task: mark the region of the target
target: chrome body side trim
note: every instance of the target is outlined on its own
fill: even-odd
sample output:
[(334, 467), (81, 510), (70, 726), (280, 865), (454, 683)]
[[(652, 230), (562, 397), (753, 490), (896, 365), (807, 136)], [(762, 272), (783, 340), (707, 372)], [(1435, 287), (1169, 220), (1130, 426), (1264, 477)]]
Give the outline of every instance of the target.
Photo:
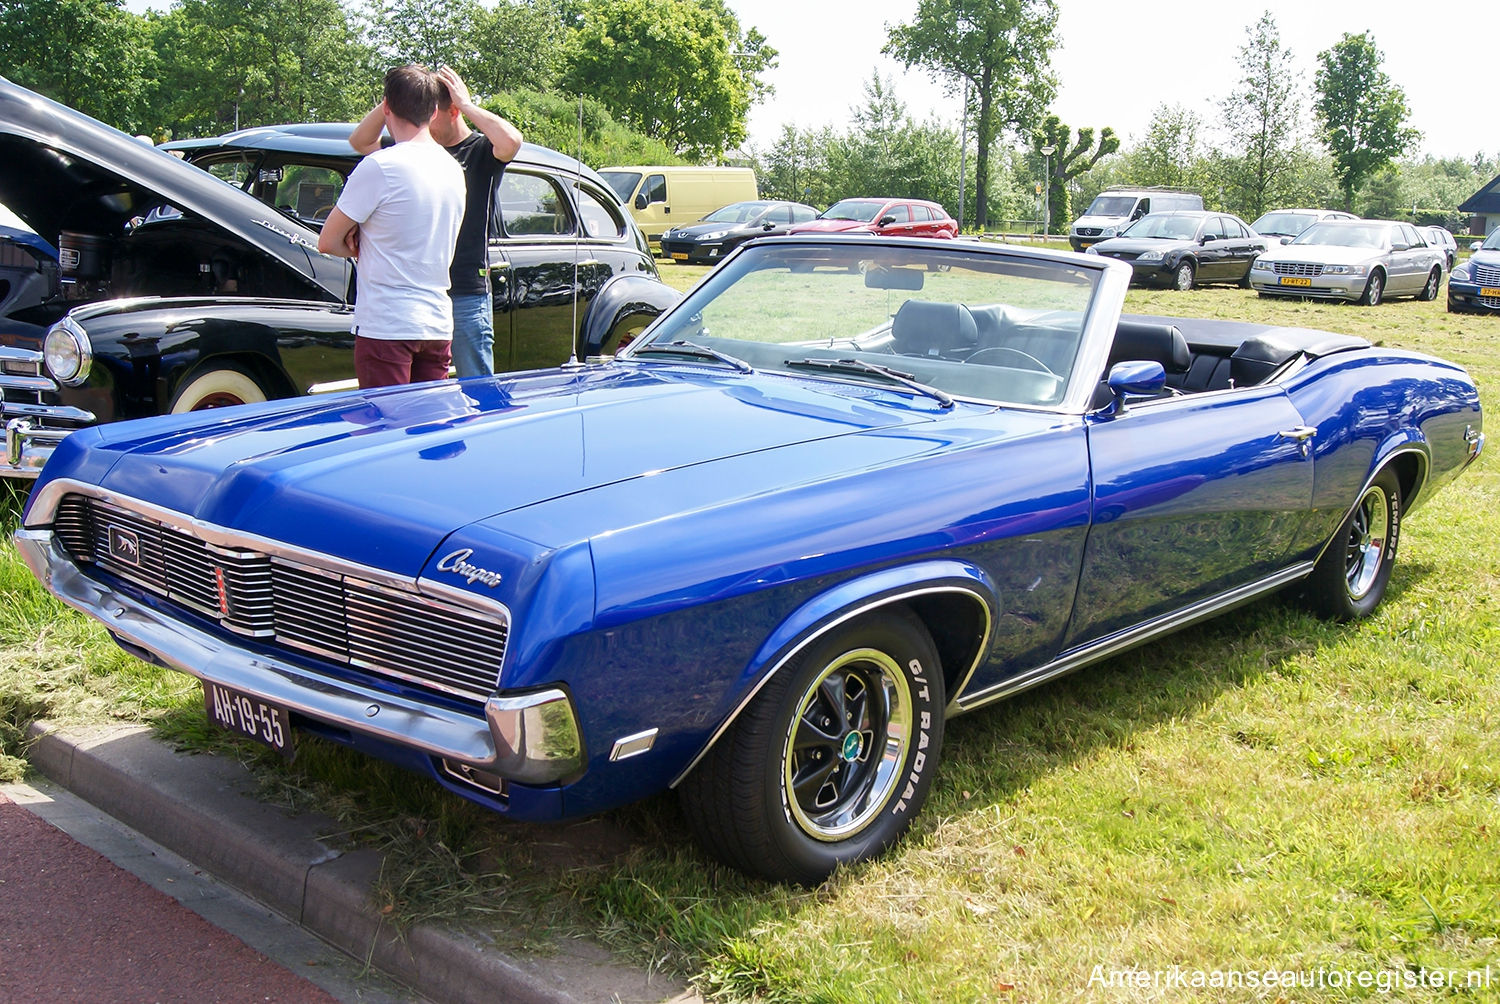
[(119, 642), (160, 664), (247, 693), (342, 729), (528, 783), (547, 783), (578, 774), (583, 764), (581, 734), (569, 696), (558, 688), (517, 695), (495, 694), (487, 700), (482, 717), (409, 699), (350, 682), (319, 676), (288, 662), (257, 654), (168, 616), (83, 574), (48, 530), (22, 529), (13, 538), (23, 559), (40, 581), (65, 603), (101, 621)]
[(652, 747), (660, 729), (652, 728), (641, 732), (621, 737), (615, 741), (610, 756), (610, 761), (619, 761), (648, 752)]
[(794, 657), (814, 641), (840, 625), (871, 611), (920, 596), (941, 593), (955, 593), (973, 598), (985, 613), (985, 629), (974, 658), (962, 678), (965, 682), (970, 679), (981, 663), (988, 648), (993, 624), (993, 617), (989, 605), (979, 591), (955, 586), (934, 586), (890, 594), (849, 609), (803, 637), (765, 672), (725, 718), (693, 759), (669, 784), (669, 788), (677, 787), (727, 731), (763, 687)]
[(1051, 662), (1000, 682), (993, 686), (958, 699), (958, 712), (966, 712), (1020, 692), (1131, 648), (1157, 637), (1212, 617), (1274, 591), (1311, 573), (1314, 561), (1298, 563), (1261, 580), (1209, 598), (1177, 611), (1120, 631), (1063, 653)]

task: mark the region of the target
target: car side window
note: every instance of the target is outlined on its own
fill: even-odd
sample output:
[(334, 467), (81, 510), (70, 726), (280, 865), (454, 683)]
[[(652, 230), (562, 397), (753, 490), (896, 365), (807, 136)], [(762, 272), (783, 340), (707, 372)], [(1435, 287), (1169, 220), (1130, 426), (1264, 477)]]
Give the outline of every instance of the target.
[(642, 187), (641, 192), (645, 197), (648, 204), (667, 201), (667, 187), (665, 175), (650, 175)]
[(911, 209), (914, 222), (930, 222), (933, 218), (931, 212), (926, 206), (913, 206)]
[(1425, 246), (1428, 242), (1421, 236), (1410, 225), (1402, 224), (1401, 226), (1402, 240), (1412, 247)]
[(767, 215), (767, 221), (782, 224), (788, 224), (793, 222), (793, 215), (792, 208), (788, 206), (775, 207), (772, 212)]
[(587, 187), (580, 185), (576, 190), (579, 214), (582, 222), (585, 235), (596, 238), (620, 237), (625, 233), (624, 222), (608, 206), (603, 196)]
[(302, 165), (291, 165), (283, 168), (283, 175), (277, 187), (275, 201), (277, 206), (289, 208), (300, 218), (320, 221), (325, 220), (333, 208), (345, 182), (345, 177), (331, 168)]
[(1240, 239), (1248, 236), (1246, 229), (1236, 219), (1228, 217), (1223, 217), (1224, 231), (1226, 237), (1230, 239)]
[(1208, 240), (1222, 240), (1226, 237), (1225, 222), (1221, 217), (1214, 217), (1210, 217), (1205, 221), (1204, 232), (1204, 238)]
[(793, 222), (800, 223), (810, 221), (816, 217), (816, 213), (808, 208), (799, 208), (793, 209)]
[(498, 218), (498, 231), (509, 236), (543, 235), (550, 236), (572, 235), (574, 229), (566, 198), (552, 178), (508, 169), (503, 175), (497, 195), (495, 213)]
[(886, 211), (882, 213), (882, 218), (885, 216), (893, 216), (895, 223), (905, 223), (911, 221), (911, 215), (910, 208), (904, 204), (889, 207)]

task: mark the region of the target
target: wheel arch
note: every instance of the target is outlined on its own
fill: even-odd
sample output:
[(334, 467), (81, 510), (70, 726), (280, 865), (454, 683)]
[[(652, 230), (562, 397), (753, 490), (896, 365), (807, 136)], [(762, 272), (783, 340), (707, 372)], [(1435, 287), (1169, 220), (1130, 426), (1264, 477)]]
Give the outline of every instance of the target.
[(170, 406), (180, 392), (194, 380), (211, 371), (222, 369), (241, 369), (259, 384), (266, 392), (268, 400), (296, 396), (297, 392), (286, 373), (263, 353), (253, 351), (220, 353), (201, 357), (174, 369), (169, 377), (163, 401)]
[[(1338, 526), (1342, 526), (1376, 480), (1388, 469), (1394, 469), (1401, 488), (1403, 516), (1411, 511), (1419, 500), (1418, 495), (1427, 479), (1430, 462), (1426, 441), (1416, 431), (1408, 430), (1382, 443), (1382, 448), (1376, 451), (1376, 460), (1340, 518)], [(1319, 561), (1338, 536), (1336, 531), (1319, 550), (1314, 559)]]
[(886, 608), (905, 606), (926, 628), (938, 652), (947, 694), (952, 694), (974, 672), (989, 644), (998, 594), (989, 576), (978, 567), (963, 561), (939, 560), (885, 569), (847, 580), (805, 601), (768, 636), (742, 674), (736, 702), (684, 768), (672, 779), (670, 787), (676, 788), (715, 745), (766, 684), (803, 649), (843, 624)]

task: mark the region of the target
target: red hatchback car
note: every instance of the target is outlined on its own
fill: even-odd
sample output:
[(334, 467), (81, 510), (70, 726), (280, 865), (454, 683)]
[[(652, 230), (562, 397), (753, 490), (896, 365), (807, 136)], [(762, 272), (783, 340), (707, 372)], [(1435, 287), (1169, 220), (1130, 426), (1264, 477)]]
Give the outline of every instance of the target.
[(958, 223), (937, 203), (914, 199), (851, 198), (840, 201), (810, 222), (794, 225), (787, 233), (870, 233), (888, 236), (952, 238), (957, 236)]

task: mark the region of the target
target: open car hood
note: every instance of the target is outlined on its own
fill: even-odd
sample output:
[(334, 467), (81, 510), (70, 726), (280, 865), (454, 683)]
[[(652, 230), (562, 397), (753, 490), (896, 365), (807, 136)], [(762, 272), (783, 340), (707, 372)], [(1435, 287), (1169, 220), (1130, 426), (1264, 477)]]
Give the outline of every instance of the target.
[[(412, 575), (446, 535), (474, 521), (603, 486), (754, 452), (931, 420), (933, 409), (832, 382), (710, 375), (684, 367), (618, 364), (576, 371), (554, 370), (515, 378), (444, 382), (121, 423), (77, 433), (64, 442), (47, 466), (50, 474), (98, 483), (103, 487), (213, 524)], [(725, 497), (745, 492), (747, 485), (724, 485)]]
[(240, 190), (150, 145), (0, 77), (0, 201), (39, 235), (55, 244), (63, 229), (108, 235), (123, 234), (129, 221), (165, 204), (209, 221), (318, 285), (335, 301), (342, 301), (349, 286), (350, 264), (316, 252), (317, 234)]

